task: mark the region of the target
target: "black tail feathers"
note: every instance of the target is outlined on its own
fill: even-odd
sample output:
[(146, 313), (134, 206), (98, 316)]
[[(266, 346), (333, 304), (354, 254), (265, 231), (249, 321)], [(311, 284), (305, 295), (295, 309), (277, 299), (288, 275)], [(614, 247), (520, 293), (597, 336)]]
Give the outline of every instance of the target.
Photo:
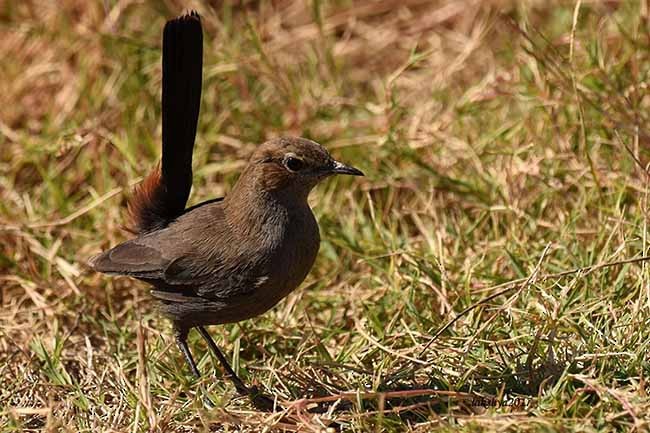
[(145, 233), (164, 227), (167, 223), (183, 213), (192, 186), (192, 157), (199, 113), (202, 81), (202, 29), (199, 14), (193, 11), (166, 23), (163, 34), (162, 81), (162, 164), (147, 177), (135, 190), (129, 202), (129, 212), (131, 220), (131, 230), (137, 233)]

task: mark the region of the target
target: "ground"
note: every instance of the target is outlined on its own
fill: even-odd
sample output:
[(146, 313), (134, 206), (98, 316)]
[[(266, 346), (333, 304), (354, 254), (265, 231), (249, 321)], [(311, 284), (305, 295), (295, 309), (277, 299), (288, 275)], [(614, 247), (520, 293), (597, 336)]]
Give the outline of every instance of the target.
[[(557, 2), (377, 0), (159, 2), (150, 0), (36, 2), (6, 0), (0, 9), (0, 422), (1, 431), (337, 431), (644, 431), (650, 426), (650, 279), (648, 235), (650, 143), (648, 85), (650, 67), (648, 2)], [(192, 377), (175, 346), (169, 323), (157, 314), (143, 283), (96, 274), (86, 267), (87, 258), (131, 236), (124, 229), (128, 191), (156, 164), (160, 154), (160, 41), (164, 21), (194, 7), (204, 17), (204, 83), (191, 204), (227, 193), (256, 144), (282, 134), (302, 135), (324, 144), (336, 157), (364, 170), (366, 178), (334, 178), (317, 188), (310, 198), (322, 231), (319, 258), (303, 286), (267, 314), (245, 322), (209, 329), (243, 378), (279, 400), (285, 411), (275, 414), (258, 412), (225, 381), (198, 335), (190, 333), (190, 344), (205, 375), (199, 382)], [(206, 394), (216, 407), (203, 405)]]

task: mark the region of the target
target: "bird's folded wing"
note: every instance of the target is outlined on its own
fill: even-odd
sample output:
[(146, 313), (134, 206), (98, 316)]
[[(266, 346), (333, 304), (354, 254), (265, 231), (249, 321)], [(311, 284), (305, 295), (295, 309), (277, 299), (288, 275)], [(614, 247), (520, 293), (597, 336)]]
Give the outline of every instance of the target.
[(193, 261), (182, 255), (170, 259), (163, 256), (161, 251), (172, 250), (164, 244), (146, 242), (148, 239), (155, 238), (155, 234), (146, 238), (135, 239), (118, 245), (112, 249), (98, 255), (91, 259), (90, 264), (95, 270), (103, 273), (125, 275), (146, 280), (152, 284), (161, 283), (168, 285), (197, 285), (202, 277), (200, 268), (192, 266)]
[[(249, 294), (264, 285), (268, 279), (266, 264), (259, 260), (258, 254), (243, 255), (233, 248), (229, 228), (224, 222), (224, 218), (221, 201), (217, 198), (191, 208), (192, 219), (188, 217), (189, 211), (169, 227), (126, 242), (91, 259), (90, 264), (96, 271), (112, 274), (126, 275), (143, 280), (153, 285), (156, 290), (151, 294), (167, 301), (172, 297), (180, 303), (181, 299), (200, 297), (210, 300), (222, 300)], [(207, 230), (215, 237), (214, 242), (205, 242)]]
[(261, 278), (254, 272), (250, 272), (251, 263), (247, 261), (225, 262), (214, 257), (208, 267), (202, 265), (191, 256), (177, 258), (166, 267), (163, 274), (163, 278), (166, 283), (179, 286), (192, 286), (195, 295), (209, 300), (221, 300), (248, 294), (258, 288), (267, 278)]
[(210, 300), (221, 300), (246, 295), (260, 286), (267, 278), (248, 274), (241, 269), (231, 269), (222, 262), (214, 259), (209, 266), (201, 266), (202, 262), (191, 256), (184, 255), (171, 259), (165, 258), (155, 246), (142, 244), (136, 239), (119, 245), (91, 259), (90, 266), (97, 271), (109, 274), (126, 275), (146, 281), (155, 286), (157, 290), (152, 290), (152, 295), (162, 300), (181, 302), (201, 297)]
[(94, 270), (104, 273), (126, 275), (142, 278), (159, 278), (163, 273), (169, 262), (156, 248), (140, 243), (136, 239), (121, 244), (92, 258), (89, 263)]

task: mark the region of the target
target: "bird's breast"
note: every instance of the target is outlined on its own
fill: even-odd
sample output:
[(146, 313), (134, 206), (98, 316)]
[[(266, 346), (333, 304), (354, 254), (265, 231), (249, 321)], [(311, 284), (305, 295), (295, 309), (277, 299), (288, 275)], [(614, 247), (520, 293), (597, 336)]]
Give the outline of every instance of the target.
[(319, 249), (320, 239), (318, 226), (314, 216), (310, 209), (306, 211), (287, 214), (283, 222), (268, 229), (272, 235), (264, 238), (265, 245), (259, 245), (266, 259), (259, 276), (260, 283), (256, 289), (255, 297), (259, 300), (261, 310), (265, 310), (270, 308), (295, 289), (303, 282), (314, 264)]
[(278, 267), (283, 268), (286, 275), (286, 284), (295, 288), (303, 281), (311, 269), (315, 261), (319, 249), (320, 239), (318, 225), (312, 212), (308, 208), (308, 211), (301, 214), (290, 219), (286, 232), (281, 254), (277, 263)]

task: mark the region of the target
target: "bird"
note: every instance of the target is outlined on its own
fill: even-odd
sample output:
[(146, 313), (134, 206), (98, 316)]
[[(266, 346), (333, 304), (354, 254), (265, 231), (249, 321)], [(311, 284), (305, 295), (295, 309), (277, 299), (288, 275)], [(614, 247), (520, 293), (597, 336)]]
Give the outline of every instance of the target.
[(192, 11), (166, 22), (163, 32), (162, 55), (162, 156), (160, 164), (135, 188), (128, 202), (130, 229), (135, 237), (91, 258), (88, 265), (95, 271), (110, 275), (128, 276), (149, 284), (152, 296), (161, 312), (171, 320), (176, 342), (195, 378), (201, 375), (187, 343), (188, 332), (197, 329), (239, 393), (268, 408), (269, 400), (254, 387), (248, 387), (235, 373), (207, 331), (206, 326), (233, 323), (259, 316), (269, 310), (301, 284), (309, 273), (316, 259), (320, 243), (319, 226), (308, 202), (308, 194), (318, 183), (333, 175), (364, 176), (360, 170), (335, 160), (323, 146), (306, 138), (283, 136), (266, 141), (255, 149), (232, 189), (225, 197), (208, 200), (186, 208), (192, 184), (192, 157), (200, 108), (202, 82), (203, 40), (201, 20), (197, 12)]

